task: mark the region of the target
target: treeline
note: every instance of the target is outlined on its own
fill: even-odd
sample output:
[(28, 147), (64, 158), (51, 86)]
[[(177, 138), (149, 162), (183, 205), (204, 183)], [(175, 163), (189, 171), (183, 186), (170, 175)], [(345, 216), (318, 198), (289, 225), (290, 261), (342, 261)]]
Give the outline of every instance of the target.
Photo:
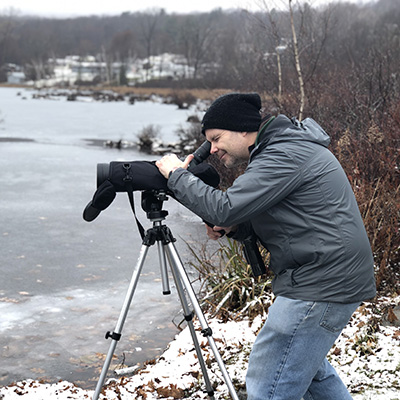
[[(164, 53), (183, 54), (188, 65), (194, 69), (192, 80), (201, 79), (201, 84), (210, 87), (248, 88), (258, 84), (269, 90), (277, 89), (278, 73), (276, 54), (280, 51), (281, 75), (290, 77), (289, 81), (296, 80), (293, 61), (293, 39), (289, 11), (267, 10), (251, 13), (240, 10), (225, 12), (218, 10), (209, 13), (187, 14), (168, 14), (161, 9), (146, 12), (124, 13), (119, 16), (87, 17), (68, 19), (57, 19), (21, 17), (11, 11), (0, 16), (0, 67), (7, 63), (13, 63), (27, 67), (25, 71), (38, 71), (37, 65), (45, 65), (49, 57), (63, 57), (67, 55), (95, 55), (100, 60), (108, 62), (117, 61), (126, 62)], [(381, 0), (369, 5), (359, 5), (347, 3), (334, 3), (326, 7), (315, 9), (306, 4), (294, 8), (294, 23), (306, 81), (311, 81), (313, 77), (326, 74), (334, 68), (346, 68), (363, 64), (371, 59), (371, 49), (379, 51), (373, 57), (379, 57), (390, 52), (394, 62), (398, 61), (400, 48), (400, 0)]]
[(300, 117), (311, 116), (323, 126), (332, 138), (332, 149), (343, 165), (355, 192), (374, 252), (378, 287), (383, 292), (400, 292), (400, 238), (399, 231), (400, 209), (400, 163), (399, 159), (400, 101), (400, 0), (382, 0), (369, 4), (335, 3), (322, 8), (313, 8), (306, 4), (299, 6), (288, 0), (288, 10), (264, 10), (252, 13), (237, 10), (229, 12), (218, 10), (208, 13), (180, 15), (168, 14), (161, 10), (143, 13), (125, 13), (117, 17), (90, 17), (60, 20), (18, 17), (11, 14), (0, 16), (0, 67), (9, 62), (25, 66), (43, 63), (50, 57), (63, 57), (70, 54), (95, 55), (103, 61), (126, 61), (167, 52), (184, 55), (187, 63), (195, 71), (192, 76), (178, 82), (147, 82), (148, 85), (166, 85), (184, 88), (199, 87), (243, 91), (258, 91), (263, 97), (266, 111)]

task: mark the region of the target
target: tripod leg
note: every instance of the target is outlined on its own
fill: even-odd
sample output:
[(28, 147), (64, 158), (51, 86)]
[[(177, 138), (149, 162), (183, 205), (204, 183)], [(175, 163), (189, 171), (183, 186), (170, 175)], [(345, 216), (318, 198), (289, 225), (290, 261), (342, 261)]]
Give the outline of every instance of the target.
[(108, 370), (114, 354), (117, 343), (120, 339), (122, 331), (129, 309), (144, 263), (149, 247), (148, 245), (143, 244), (140, 251), (139, 257), (132, 276), (128, 291), (125, 298), (116, 327), (113, 333), (107, 332), (106, 339), (111, 338), (112, 340), (102, 371), (93, 396), (92, 400), (98, 400), (101, 390), (106, 378)]
[(175, 247), (172, 241), (165, 245), (166, 246), (168, 257), (171, 263), (177, 271), (189, 297), (192, 305), (199, 320), (202, 330), (203, 335), (207, 338), (212, 351), (221, 371), (231, 396), (233, 400), (239, 400), (232, 382), (214, 340), (212, 336), (212, 331), (207, 322), (199, 304), (197, 298)]
[(170, 290), (168, 277), (166, 263), (165, 253), (163, 250), (163, 246), (161, 241), (157, 241), (158, 249), (159, 259), (161, 274), (163, 291), (163, 295), (167, 295), (171, 294)]
[(179, 275), (177, 269), (173, 260), (172, 261), (168, 256), (171, 269), (183, 310), (185, 319), (187, 321), (188, 325), (192, 338), (195, 348), (198, 359), (203, 375), (206, 386), (206, 390), (210, 400), (214, 400), (214, 391), (210, 380), (208, 374), (204, 359), (202, 355), (200, 346), (198, 341), (193, 323), (193, 312), (190, 310)]

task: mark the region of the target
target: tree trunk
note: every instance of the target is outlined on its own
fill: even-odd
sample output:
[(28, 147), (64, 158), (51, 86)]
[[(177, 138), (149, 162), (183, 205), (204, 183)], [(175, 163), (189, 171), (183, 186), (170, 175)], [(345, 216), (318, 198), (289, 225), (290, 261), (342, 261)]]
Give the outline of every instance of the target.
[(305, 96), (304, 83), (302, 75), (298, 47), (296, 32), (294, 24), (294, 21), (292, 5), (292, 0), (289, 0), (289, 5), (291, 25), (293, 41), (294, 52), (295, 60), (295, 64), (298, 77), (300, 92), (300, 99), (299, 118), (300, 122), (302, 120), (305, 102)]

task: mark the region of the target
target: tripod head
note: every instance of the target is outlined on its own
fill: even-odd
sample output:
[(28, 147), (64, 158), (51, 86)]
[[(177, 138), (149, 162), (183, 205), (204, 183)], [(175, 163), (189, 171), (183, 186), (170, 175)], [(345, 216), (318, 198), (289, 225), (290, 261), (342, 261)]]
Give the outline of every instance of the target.
[(162, 210), (163, 202), (168, 200), (167, 194), (165, 190), (148, 190), (146, 191), (142, 191), (142, 195), (141, 204), (143, 211), (145, 211), (148, 219), (153, 221), (156, 220), (163, 220), (168, 215), (168, 211)]

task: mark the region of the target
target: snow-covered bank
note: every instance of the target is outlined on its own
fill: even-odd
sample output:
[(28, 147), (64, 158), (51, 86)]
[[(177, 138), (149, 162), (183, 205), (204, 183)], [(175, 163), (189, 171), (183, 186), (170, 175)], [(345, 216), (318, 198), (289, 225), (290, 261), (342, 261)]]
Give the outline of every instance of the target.
[[(400, 296), (393, 298), (381, 298), (375, 303), (366, 303), (358, 309), (329, 354), (329, 358), (352, 393), (355, 400), (398, 400), (400, 396), (400, 331), (398, 315)], [(207, 395), (202, 390), (204, 386), (189, 330), (185, 328), (170, 344), (168, 348), (156, 362), (150, 363), (133, 377), (111, 380), (100, 398), (109, 400), (126, 399), (148, 400), (155, 399), (207, 399)], [(257, 333), (263, 322), (263, 318), (258, 317), (250, 324), (248, 320), (223, 322), (213, 319), (208, 319), (215, 341), (224, 360), (231, 378), (235, 385), (241, 386), (244, 382), (248, 355)], [(44, 400), (91, 399), (93, 391), (86, 391), (64, 381), (54, 384), (46, 384), (36, 381), (26, 380), (0, 389), (0, 399), (11, 400), (25, 398), (31, 400)], [(229, 394), (221, 373), (205, 338), (199, 335), (199, 340), (208, 369), (211, 382), (215, 385), (215, 399), (229, 399)], [(200, 330), (200, 325), (195, 321), (196, 330)]]

